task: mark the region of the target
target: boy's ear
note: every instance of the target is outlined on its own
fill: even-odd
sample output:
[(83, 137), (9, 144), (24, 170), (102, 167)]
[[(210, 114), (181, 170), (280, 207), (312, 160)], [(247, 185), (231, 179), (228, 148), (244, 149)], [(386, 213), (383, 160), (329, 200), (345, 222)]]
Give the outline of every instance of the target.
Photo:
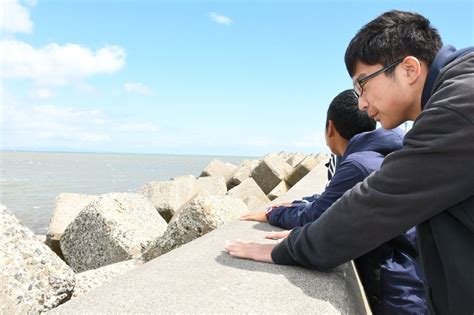
[(422, 68), (420, 60), (418, 58), (411, 56), (406, 56), (402, 63), (403, 71), (403, 72), (406, 77), (407, 78), (409, 83), (413, 83), (416, 82), (419, 77), (420, 77)]
[(328, 137), (332, 137), (333, 136), (335, 132), (335, 128), (334, 124), (332, 120), (328, 120), (328, 125), (326, 131)]

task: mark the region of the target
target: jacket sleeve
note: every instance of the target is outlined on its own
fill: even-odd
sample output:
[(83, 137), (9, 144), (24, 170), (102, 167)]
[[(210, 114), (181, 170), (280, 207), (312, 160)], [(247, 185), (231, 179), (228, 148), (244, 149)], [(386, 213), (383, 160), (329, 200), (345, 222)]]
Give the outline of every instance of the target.
[[(474, 108), (472, 96), (472, 88), (463, 87), (463, 92), (459, 87), (453, 90), (447, 87), (448, 93), (435, 93), (429, 103), (438, 105), (426, 109), (420, 114), (413, 127), (405, 136), (403, 149), (388, 155), (384, 161), (380, 170), (373, 173), (353, 189), (347, 192), (315, 222), (293, 230), (287, 238), (274, 248), (272, 255), (273, 261), (278, 264), (300, 265), (319, 270), (327, 270), (358, 257), (401, 233), (474, 195)], [(454, 107), (457, 102), (462, 105)]]
[(303, 202), (295, 203), (288, 207), (283, 206), (272, 209), (266, 214), (270, 224), (286, 229), (292, 229), (296, 227), (300, 227), (316, 220), (338, 199), (347, 191), (363, 180), (368, 175), (364, 168), (359, 165), (354, 161), (344, 161), (338, 168), (331, 181), (322, 194), (308, 202)]

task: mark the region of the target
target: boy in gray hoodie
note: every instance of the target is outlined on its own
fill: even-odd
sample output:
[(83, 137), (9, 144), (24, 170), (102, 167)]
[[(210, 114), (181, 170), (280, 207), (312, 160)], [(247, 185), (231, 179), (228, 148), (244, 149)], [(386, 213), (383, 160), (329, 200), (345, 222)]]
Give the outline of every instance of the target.
[(335, 202), (317, 221), (293, 230), (285, 240), (276, 245), (236, 242), (225, 247), (234, 256), (287, 265), (299, 265), (323, 271), (328, 270), (360, 256), (413, 226), (417, 225), (419, 248), (430, 312), (437, 314), (474, 314), (474, 47), (458, 50), (451, 46), (444, 46), (438, 33), (423, 16), (412, 12), (391, 11), (383, 14), (364, 26), (351, 41), (346, 51), (345, 62), (359, 98), (359, 108), (366, 111), (386, 129), (391, 129), (408, 120), (414, 120), (413, 128), (405, 135), (403, 148), (387, 157), (379, 171), (374, 173)]

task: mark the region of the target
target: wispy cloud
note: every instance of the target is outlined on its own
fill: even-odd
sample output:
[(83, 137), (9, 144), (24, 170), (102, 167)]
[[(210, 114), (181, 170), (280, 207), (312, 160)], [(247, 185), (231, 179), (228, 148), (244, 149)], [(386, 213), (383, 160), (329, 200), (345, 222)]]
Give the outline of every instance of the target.
[(53, 91), (49, 89), (44, 88), (40, 88), (35, 90), (31, 93), (33, 98), (44, 99), (48, 99), (54, 96), (55, 95)]
[(213, 12), (212, 11), (209, 15), (211, 19), (212, 20), (218, 24), (229, 25), (233, 23), (233, 20), (229, 17)]
[[(29, 12), (27, 8), (15, 0), (1, 0), (1, 4), (2, 14), (0, 21), (0, 31), (7, 33), (14, 33), (18, 32), (27, 33), (31, 33), (33, 28), (33, 22), (31, 21)], [(25, 4), (29, 6), (34, 6), (37, 2), (27, 1)]]
[(124, 90), (128, 93), (135, 93), (146, 96), (150, 96), (153, 95), (153, 90), (144, 84), (139, 82), (130, 82), (124, 84)]
[(64, 85), (76, 80), (79, 80), (89, 76), (103, 73), (108, 74), (113, 73), (121, 69), (125, 62), (125, 51), (120, 46), (108, 46), (101, 48), (94, 52), (88, 48), (75, 44), (67, 44), (63, 46), (53, 43), (41, 48), (36, 48), (24, 42), (10, 39), (0, 41), (0, 51), (2, 51), (2, 58), (0, 62), (0, 71), (4, 78), (25, 78), (32, 79), (40, 85)]
[(155, 137), (160, 128), (153, 122), (126, 122), (113, 120), (100, 110), (90, 109), (76, 109), (51, 105), (22, 106), (16, 105), (2, 105), (2, 114), (0, 119), (2, 138), (1, 148), (42, 148), (67, 147), (77, 149), (97, 149), (102, 150), (107, 146), (112, 145), (133, 139), (137, 143), (139, 138), (145, 144)]

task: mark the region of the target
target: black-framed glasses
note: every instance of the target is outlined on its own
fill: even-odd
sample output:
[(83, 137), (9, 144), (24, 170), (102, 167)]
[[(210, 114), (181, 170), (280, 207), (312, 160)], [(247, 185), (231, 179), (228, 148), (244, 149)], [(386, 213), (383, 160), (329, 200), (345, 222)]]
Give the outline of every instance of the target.
[(404, 58), (401, 58), (390, 64), (376, 71), (371, 74), (364, 77), (354, 82), (354, 91), (357, 97), (358, 97), (362, 96), (363, 92), (363, 88), (366, 83), (371, 79), (384, 72), (389, 70), (393, 68), (403, 61)]

